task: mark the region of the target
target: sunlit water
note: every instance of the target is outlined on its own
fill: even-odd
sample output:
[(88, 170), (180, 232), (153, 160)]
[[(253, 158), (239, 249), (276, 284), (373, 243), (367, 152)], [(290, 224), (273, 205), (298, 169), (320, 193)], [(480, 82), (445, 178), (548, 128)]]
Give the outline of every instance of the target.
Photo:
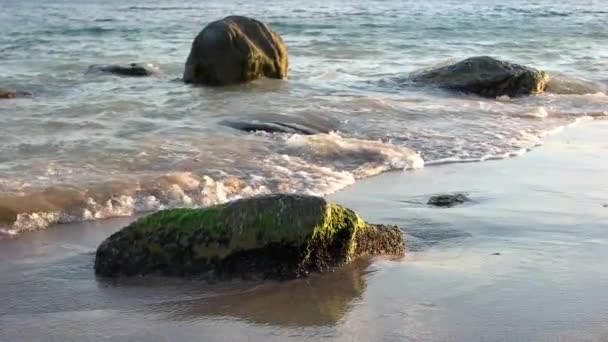
[[(392, 169), (408, 169), (450, 161), (501, 158), (519, 154), (536, 145), (548, 132), (587, 116), (605, 116), (607, 109), (608, 56), (607, 7), (603, 1), (416, 1), (281, 1), (270, 4), (257, 1), (21, 1), (5, 0), (0, 15), (0, 86), (34, 93), (33, 98), (0, 101), (0, 222), (4, 233), (43, 228), (49, 224), (121, 216), (167, 207), (208, 205), (234, 198), (278, 191), (326, 195), (363, 179)], [(291, 57), (288, 81), (262, 80), (247, 85), (222, 88), (200, 88), (182, 84), (179, 79), (193, 38), (208, 22), (231, 14), (243, 14), (262, 20), (283, 36)], [(554, 93), (517, 99), (487, 99), (401, 85), (395, 80), (417, 70), (476, 55), (488, 55), (548, 70), (554, 81)], [(304, 123), (333, 133), (316, 135), (245, 133), (221, 124), (224, 120), (254, 120)], [(85, 72), (90, 64), (146, 62), (159, 67), (160, 75), (148, 78), (126, 78)]]

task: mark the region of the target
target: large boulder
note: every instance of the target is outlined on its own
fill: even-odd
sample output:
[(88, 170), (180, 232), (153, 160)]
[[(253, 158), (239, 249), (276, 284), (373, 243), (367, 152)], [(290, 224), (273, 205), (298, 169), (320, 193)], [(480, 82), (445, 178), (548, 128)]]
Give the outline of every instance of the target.
[(320, 197), (293, 195), (271, 195), (239, 200), (225, 204), (203, 209), (176, 209), (161, 211), (139, 220), (112, 235), (99, 246), (96, 254), (95, 271), (100, 276), (125, 276), (153, 274), (180, 276), (201, 276), (208, 279), (229, 279), (235, 277), (249, 279), (269, 278), (282, 279), (306, 276), (310, 272), (319, 272), (347, 263), (360, 256), (368, 254), (385, 254), (400, 255), (404, 253), (403, 237), (398, 228), (367, 224), (352, 211), (338, 205), (329, 203)]
[(253, 19), (241, 16), (230, 16), (221, 20), (210, 23), (200, 32), (193, 42), (190, 54), (187, 60), (183, 77), (184, 82), (209, 85), (226, 85), (246, 82), (254, 80), (264, 76), (270, 78), (283, 79), (287, 76), (288, 60), (287, 50), (280, 36), (263, 23)]
[(419, 84), (432, 85), (439, 87), (492, 98), (506, 95), (510, 97), (542, 93), (546, 89), (548, 81), (548, 75), (543, 71), (507, 62), (484, 56), (470, 58), (457, 63), (418, 74), (413, 77), (412, 81)]

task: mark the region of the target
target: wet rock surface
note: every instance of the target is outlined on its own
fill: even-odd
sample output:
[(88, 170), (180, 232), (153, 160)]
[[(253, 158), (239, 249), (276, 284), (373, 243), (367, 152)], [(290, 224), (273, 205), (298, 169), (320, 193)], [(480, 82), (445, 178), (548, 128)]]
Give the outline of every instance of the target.
[(462, 193), (457, 193), (455, 194), (445, 194), (433, 196), (428, 200), (427, 204), (432, 206), (441, 207), (453, 207), (470, 201), (467, 195)]
[(546, 89), (549, 79), (548, 75), (543, 71), (528, 67), (499, 60), (485, 56), (466, 59), (454, 64), (424, 72), (414, 75), (410, 80), (417, 84), (430, 85), (456, 91), (475, 94), (485, 97), (495, 98), (501, 96), (517, 97), (518, 96), (542, 93)]
[(87, 72), (91, 73), (95, 72), (106, 73), (122, 76), (139, 77), (151, 76), (157, 73), (156, 68), (151, 65), (145, 64), (132, 63), (128, 65), (91, 65), (87, 71)]
[(306, 276), (310, 272), (321, 272), (350, 262), (359, 256), (380, 254), (401, 255), (405, 252), (402, 233), (397, 227), (368, 224), (351, 210), (329, 202), (319, 197), (294, 195), (270, 195), (239, 200), (204, 209), (176, 209), (162, 211), (141, 219), (109, 237), (99, 247), (96, 254), (95, 270), (98, 275), (111, 277), (156, 274), (175, 276), (201, 276), (207, 279), (229, 279), (233, 278), (256, 279), (286, 279)]
[(218, 86), (248, 82), (263, 77), (279, 79), (283, 79), (287, 77), (288, 59), (287, 50), (281, 37), (269, 28), (266, 24), (251, 18), (240, 16), (230, 16), (211, 23), (204, 28), (195, 39), (185, 66), (183, 77), (184, 82), (189, 83)]
[(11, 99), (25, 97), (29, 97), (33, 96), (33, 94), (29, 92), (22, 91), (18, 91), (6, 89), (0, 89), (0, 99)]

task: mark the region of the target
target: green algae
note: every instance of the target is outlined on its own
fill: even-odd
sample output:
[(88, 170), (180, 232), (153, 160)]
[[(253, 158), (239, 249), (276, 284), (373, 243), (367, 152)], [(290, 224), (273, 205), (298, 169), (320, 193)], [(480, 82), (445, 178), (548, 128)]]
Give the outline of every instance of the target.
[(367, 224), (353, 211), (336, 204), (328, 203), (325, 214), (322, 217), (320, 224), (314, 227), (312, 234), (308, 242), (307, 250), (307, 254), (304, 260), (305, 264), (311, 257), (311, 255), (316, 247), (315, 244), (331, 241), (340, 231), (350, 238), (344, 244), (345, 249), (342, 252), (345, 258), (345, 262), (349, 262), (352, 258), (356, 247), (356, 234), (366, 228)]
[[(295, 201), (291, 197), (287, 196), (276, 200), (267, 200), (262, 198), (255, 201), (246, 200), (200, 209), (173, 209), (161, 211), (141, 219), (126, 228), (124, 234), (136, 243), (146, 241), (153, 237), (176, 239), (178, 244), (184, 246), (191, 246), (197, 258), (223, 258), (235, 251), (262, 247), (272, 242), (287, 243), (297, 246), (306, 245), (308, 241), (317, 238), (331, 239), (336, 230), (349, 229), (349, 225), (361, 221), (354, 213), (335, 205), (331, 205), (319, 198), (303, 197)], [(154, 254), (159, 254), (153, 246)]]
[(178, 209), (164, 210), (140, 219), (128, 227), (131, 232), (137, 234), (157, 234), (163, 231), (172, 231), (186, 233), (203, 230), (207, 234), (212, 237), (219, 237), (225, 231), (225, 227), (222, 227), (218, 220), (224, 206), (220, 205), (200, 210), (194, 209)]
[(274, 277), (289, 277), (305, 275), (310, 271), (319, 271), (349, 262), (357, 256), (357, 236), (369, 226), (352, 210), (330, 203), (319, 197), (292, 195), (271, 195), (240, 200), (203, 209), (173, 209), (161, 211), (138, 220), (110, 237), (98, 248), (96, 260), (96, 272), (106, 275), (125, 274), (143, 274), (158, 271), (167, 274), (181, 275), (213, 272), (234, 274), (262, 272)]

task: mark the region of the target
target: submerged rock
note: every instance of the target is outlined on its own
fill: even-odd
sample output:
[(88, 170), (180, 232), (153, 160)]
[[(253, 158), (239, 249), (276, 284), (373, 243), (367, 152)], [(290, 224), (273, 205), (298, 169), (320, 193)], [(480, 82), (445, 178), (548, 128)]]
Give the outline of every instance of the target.
[(6, 99), (15, 98), (17, 95), (15, 91), (0, 89), (0, 99)]
[(204, 28), (195, 39), (192, 45), (190, 54), (187, 60), (183, 77), (184, 82), (211, 85), (224, 85), (248, 82), (264, 76), (270, 78), (283, 79), (287, 76), (288, 60), (287, 50), (280, 36), (263, 23), (251, 18), (240, 16), (231, 16), (211, 23)]
[(458, 193), (456, 194), (447, 194), (432, 196), (427, 203), (429, 205), (441, 207), (452, 207), (470, 201), (466, 194)]
[(516, 64), (511, 63), (484, 56), (485, 57), (473, 57), (451, 65), (435, 69), (413, 76), (412, 81), (420, 84), (433, 85), (439, 87), (492, 98), (506, 95), (510, 97), (541, 93), (546, 89), (548, 81), (548, 75), (543, 71)]
[(28, 97), (32, 96), (32, 94), (28, 92), (16, 91), (5, 89), (0, 89), (0, 99), (11, 99), (21, 97)]
[(109, 73), (122, 76), (129, 76), (138, 77), (149, 76), (153, 75), (157, 73), (157, 69), (152, 65), (146, 64), (131, 63), (130, 65), (91, 65), (88, 70), (88, 72), (102, 72)]
[(248, 115), (242, 118), (237, 118), (224, 120), (219, 124), (246, 132), (252, 132), (283, 133), (307, 135), (312, 135), (324, 133), (329, 133), (337, 130), (339, 126), (340, 121), (325, 116), (321, 116), (309, 113), (301, 115), (289, 115), (267, 113), (263, 114)]
[(175, 209), (158, 212), (135, 222), (106, 239), (96, 251), (95, 272), (102, 276), (128, 276), (154, 273), (166, 275), (183, 276), (199, 275), (208, 278), (228, 279), (233, 278), (269, 278), (282, 279), (306, 276), (310, 272), (319, 272), (347, 263), (360, 256), (368, 254), (387, 254), (402, 255), (404, 251), (403, 236), (398, 228), (367, 224), (351, 210), (328, 202), (319, 197), (292, 195), (271, 195), (240, 200), (204, 209)]
[(260, 131), (270, 133), (287, 133), (309, 135), (323, 133), (304, 126), (300, 126), (300, 125), (282, 122), (270, 122), (248, 121), (240, 121), (226, 120), (221, 122), (222, 125), (246, 132), (256, 132)]

